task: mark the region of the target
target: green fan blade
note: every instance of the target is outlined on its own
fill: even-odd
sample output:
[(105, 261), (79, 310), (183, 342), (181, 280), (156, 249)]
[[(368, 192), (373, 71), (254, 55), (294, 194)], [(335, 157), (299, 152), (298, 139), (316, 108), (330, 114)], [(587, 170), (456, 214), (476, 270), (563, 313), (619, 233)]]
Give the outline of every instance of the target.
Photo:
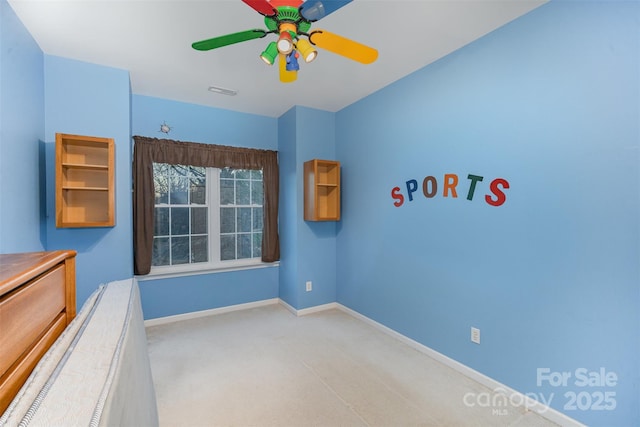
[(259, 29), (250, 30), (239, 32), (196, 42), (192, 43), (192, 47), (197, 50), (204, 51), (210, 50), (245, 41), (251, 40), (264, 37), (267, 33), (265, 30)]

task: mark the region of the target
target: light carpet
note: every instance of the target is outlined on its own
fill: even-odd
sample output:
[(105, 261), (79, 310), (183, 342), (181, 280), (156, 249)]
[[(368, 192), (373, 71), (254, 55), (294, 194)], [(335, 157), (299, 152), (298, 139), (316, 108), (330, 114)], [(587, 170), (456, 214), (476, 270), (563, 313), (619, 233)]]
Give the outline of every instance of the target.
[(555, 424), (530, 411), (509, 405), (508, 399), (496, 399), (500, 406), (485, 406), (480, 394), (495, 395), (491, 390), (364, 322), (335, 308), (297, 318), (278, 303), (261, 307), (147, 327), (151, 365), (157, 394), (160, 426), (502, 426), (547, 426)]

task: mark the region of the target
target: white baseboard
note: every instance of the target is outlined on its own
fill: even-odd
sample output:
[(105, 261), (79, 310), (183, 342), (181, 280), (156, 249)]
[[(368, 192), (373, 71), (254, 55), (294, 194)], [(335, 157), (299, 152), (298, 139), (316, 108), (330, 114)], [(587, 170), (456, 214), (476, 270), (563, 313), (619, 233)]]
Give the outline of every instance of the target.
[(586, 427), (583, 424), (552, 408), (543, 404), (538, 401), (515, 390), (461, 363), (442, 354), (385, 326), (341, 304), (336, 303), (336, 307), (346, 313), (369, 324), (379, 330), (393, 337), (426, 355), (451, 368), (494, 391), (501, 393), (511, 397), (509, 400), (517, 402), (522, 402), (526, 408), (555, 423), (562, 426)]
[(331, 309), (338, 308), (338, 303), (334, 302), (302, 309), (296, 309), (286, 302), (280, 298), (279, 303), (282, 305), (293, 314), (297, 316), (302, 316)]
[(185, 320), (208, 316), (243, 310), (269, 305), (277, 304), (280, 299), (278, 298), (272, 298), (274, 299), (269, 299), (223, 307), (176, 315), (146, 320), (144, 322), (145, 327), (154, 326)]

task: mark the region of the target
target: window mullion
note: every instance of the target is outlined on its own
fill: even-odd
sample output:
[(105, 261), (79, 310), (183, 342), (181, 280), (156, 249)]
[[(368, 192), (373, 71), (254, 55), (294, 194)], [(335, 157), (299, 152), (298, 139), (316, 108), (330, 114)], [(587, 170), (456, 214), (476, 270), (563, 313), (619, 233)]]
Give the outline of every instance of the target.
[(210, 258), (209, 262), (216, 265), (219, 264), (220, 256), (220, 177), (220, 170), (217, 168), (207, 168), (207, 195), (209, 203), (209, 248)]

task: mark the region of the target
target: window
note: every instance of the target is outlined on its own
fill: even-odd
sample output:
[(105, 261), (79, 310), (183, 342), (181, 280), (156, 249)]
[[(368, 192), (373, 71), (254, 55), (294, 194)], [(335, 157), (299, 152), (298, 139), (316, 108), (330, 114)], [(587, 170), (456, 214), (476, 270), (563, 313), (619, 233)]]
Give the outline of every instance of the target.
[(152, 253), (152, 273), (169, 273), (187, 271), (216, 269), (243, 266), (260, 263), (263, 228), (263, 174), (261, 170), (207, 168), (159, 163), (153, 163), (153, 173), (155, 193), (154, 218), (154, 231)]
[(253, 258), (261, 258), (261, 253), (263, 218), (263, 192), (262, 171), (256, 170), (226, 169), (219, 170), (220, 207), (220, 261)]
[[(158, 265), (157, 269), (201, 269), (206, 262), (205, 270), (214, 265), (226, 267), (233, 263), (257, 263), (257, 255), (263, 263), (273, 263), (280, 259), (278, 227), (279, 172), (277, 151), (169, 140), (134, 135), (133, 162), (133, 235), (134, 275), (149, 275), (152, 266), (155, 238), (158, 237), (159, 257), (165, 264), (168, 255), (170, 264)], [(154, 164), (181, 165), (192, 165), (187, 167), (169, 167), (163, 178), (166, 182), (166, 202), (156, 205), (157, 200), (165, 196), (155, 193)], [(235, 208), (234, 229), (225, 222), (225, 233), (221, 233), (221, 208)], [(228, 190), (221, 191), (221, 185), (229, 185), (233, 180), (234, 202), (220, 205), (220, 195)], [(164, 224), (158, 224), (157, 237), (153, 226), (156, 208), (167, 208), (158, 215), (169, 214)], [(198, 216), (206, 211), (207, 232), (199, 233), (204, 220)], [(228, 167), (236, 169), (230, 176), (222, 176), (221, 170)], [(247, 184), (250, 192), (248, 206), (242, 189)], [(202, 245), (207, 247), (206, 261), (201, 260), (205, 253), (198, 248)], [(244, 258), (248, 253), (247, 238), (251, 243), (251, 258)], [(205, 200), (204, 205), (198, 192), (203, 191)], [(224, 251), (220, 239), (226, 235)], [(257, 181), (262, 177), (262, 194)], [(230, 243), (234, 236), (233, 258)], [(261, 208), (263, 215), (262, 221), (257, 214)], [(252, 244), (261, 240), (260, 249)], [(220, 255), (223, 251), (228, 259), (222, 259)], [(204, 188), (200, 185), (204, 172)], [(176, 220), (181, 218), (182, 230)], [(175, 207), (176, 211), (177, 217), (171, 216)], [(246, 178), (246, 170), (252, 171)], [(248, 214), (248, 207), (251, 213), (250, 221)], [(229, 212), (222, 212), (230, 218)], [(175, 181), (174, 191), (170, 190)]]

